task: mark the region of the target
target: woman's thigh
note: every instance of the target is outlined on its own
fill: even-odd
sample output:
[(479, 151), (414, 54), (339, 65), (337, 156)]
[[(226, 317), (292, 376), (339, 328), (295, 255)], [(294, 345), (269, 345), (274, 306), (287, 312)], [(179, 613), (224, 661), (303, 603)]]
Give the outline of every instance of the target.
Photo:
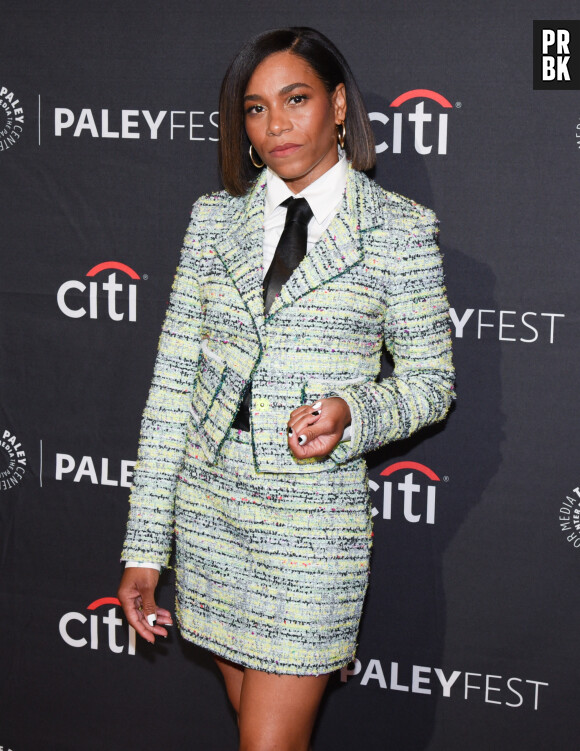
[(239, 724), (240, 730), (240, 751), (308, 751), (310, 738), (319, 705), (328, 681), (329, 674), (317, 676), (302, 676), (273, 674), (245, 668), (240, 700)]

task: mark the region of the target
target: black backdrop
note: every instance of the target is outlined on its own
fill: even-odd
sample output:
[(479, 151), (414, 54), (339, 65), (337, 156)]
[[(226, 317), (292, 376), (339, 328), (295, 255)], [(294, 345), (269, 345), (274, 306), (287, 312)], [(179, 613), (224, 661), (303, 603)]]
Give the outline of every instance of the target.
[[(433, 208), (438, 213), (453, 320), (458, 402), (447, 423), (368, 456), (376, 517), (372, 580), (359, 641), (358, 661), (331, 682), (316, 729), (315, 749), (395, 749), (441, 751), (577, 749), (578, 601), (576, 575), (580, 549), (577, 378), (580, 115), (578, 90), (533, 89), (533, 19), (574, 19), (576, 2), (457, 2), (298, 0), (282, 8), (262, 1), (49, 3), (4, 0), (0, 28), (0, 140), (1, 272), (0, 515), (1, 531), (0, 748), (15, 750), (234, 749), (237, 732), (218, 676), (208, 657), (173, 634), (163, 645), (134, 644), (115, 602), (131, 472), (160, 327), (191, 205), (200, 193), (220, 187), (216, 164), (216, 108), (220, 81), (233, 53), (250, 35), (267, 28), (295, 24), (315, 26), (332, 38), (350, 61), (373, 119), (379, 153), (376, 180)], [(160, 603), (172, 607), (171, 573), (164, 574)]]

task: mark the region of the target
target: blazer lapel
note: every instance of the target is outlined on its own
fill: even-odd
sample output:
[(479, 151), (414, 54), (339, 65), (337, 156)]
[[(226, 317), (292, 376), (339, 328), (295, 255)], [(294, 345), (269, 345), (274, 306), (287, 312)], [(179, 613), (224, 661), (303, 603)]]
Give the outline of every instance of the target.
[(221, 259), (228, 275), (239, 292), (259, 334), (264, 322), (263, 287), (263, 246), (265, 183), (265, 176), (263, 173), (248, 194), (241, 199), (242, 203), (225, 235), (219, 238), (219, 245), (214, 248)]
[(320, 239), (307, 254), (282, 288), (279, 295), (273, 302), (265, 322), (270, 321), (275, 314), (312, 290), (345, 273), (362, 260), (364, 253), (363, 244), (364, 232), (384, 222), (383, 216), (379, 209), (381, 201), (376, 201), (374, 184), (363, 174), (356, 171), (349, 165), (346, 188), (341, 207)]
[(269, 321), (279, 310), (288, 306), (312, 290), (345, 273), (362, 260), (364, 253), (364, 232), (384, 222), (382, 207), (384, 198), (378, 187), (362, 173), (355, 170), (349, 165), (346, 188), (341, 207), (318, 242), (307, 254), (282, 288), (280, 294), (272, 303), (268, 316), (264, 318), (263, 289), (263, 235), (264, 229), (265, 173), (261, 174), (248, 194), (240, 199), (239, 210), (235, 211), (230, 227), (215, 248), (224, 265), (226, 271), (241, 296), (259, 334), (265, 322)]

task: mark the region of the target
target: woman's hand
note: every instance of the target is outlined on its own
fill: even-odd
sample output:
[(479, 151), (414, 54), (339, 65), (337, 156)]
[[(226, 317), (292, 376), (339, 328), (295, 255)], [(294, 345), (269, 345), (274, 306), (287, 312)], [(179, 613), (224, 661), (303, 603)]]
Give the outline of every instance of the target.
[[(167, 637), (168, 633), (163, 626), (173, 624), (170, 612), (156, 606), (154, 594), (159, 577), (159, 573), (156, 569), (137, 567), (129, 567), (124, 571), (117, 595), (128, 622), (142, 638), (151, 643), (155, 643), (155, 635)], [(149, 616), (155, 616), (156, 622), (153, 618)], [(155, 621), (155, 625), (150, 624)]]
[[(288, 424), (288, 444), (292, 452), (297, 459), (326, 456), (334, 449), (342, 437), (345, 428), (351, 421), (350, 409), (346, 401), (339, 397), (330, 397), (326, 399), (320, 399), (312, 405), (303, 405), (291, 412)], [(299, 442), (301, 435), (306, 439), (300, 444)]]

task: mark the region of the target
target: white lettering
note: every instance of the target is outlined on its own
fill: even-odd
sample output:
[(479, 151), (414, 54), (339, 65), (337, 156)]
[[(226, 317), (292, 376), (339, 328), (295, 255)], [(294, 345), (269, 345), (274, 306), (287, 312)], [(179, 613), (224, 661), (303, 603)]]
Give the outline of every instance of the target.
[(108, 459), (103, 457), (101, 464), (101, 485), (118, 486), (118, 482), (115, 480), (110, 480), (108, 476)]
[(70, 289), (75, 289), (81, 292), (85, 292), (86, 286), (82, 282), (71, 280), (62, 284), (57, 293), (57, 301), (60, 311), (69, 317), (74, 318), (80, 318), (86, 314), (85, 308), (81, 307), (77, 309), (72, 308), (65, 302), (65, 296)]
[(426, 155), (430, 153), (432, 149), (432, 146), (425, 146), (423, 143), (423, 126), (425, 122), (430, 122), (432, 118), (431, 114), (425, 113), (424, 110), (425, 103), (422, 101), (416, 104), (414, 114), (409, 114), (408, 118), (410, 122), (415, 122), (415, 137), (414, 141), (415, 149), (420, 155)]
[(491, 691), (499, 692), (500, 688), (490, 686), (490, 679), (494, 679), (501, 680), (501, 676), (493, 675), (486, 675), (485, 688), (485, 698), (484, 700), (486, 703), (501, 704), (501, 701), (498, 701), (490, 699), (489, 695)]
[(474, 309), (466, 309), (466, 310), (461, 319), (459, 319), (454, 308), (450, 308), (450, 311), (449, 311), (451, 319), (455, 327), (455, 334), (456, 338), (463, 338), (463, 330), (465, 325), (470, 318), (474, 311)]
[(453, 671), (448, 680), (441, 669), (435, 667), (434, 671), (440, 682), (443, 690), (443, 697), (450, 697), (450, 690), (453, 685), (457, 680), (461, 674), (461, 671)]
[(92, 458), (89, 456), (83, 456), (78, 468), (77, 472), (74, 478), (74, 482), (80, 482), (81, 478), (85, 476), (89, 477), (92, 484), (98, 484), (97, 476)]
[(347, 666), (341, 669), (341, 682), (347, 682), (348, 677), (357, 675), (361, 672), (362, 666), (360, 660), (356, 659), (351, 663), (353, 667), (351, 669)]
[(149, 111), (147, 110), (143, 110), (142, 113), (146, 121), (150, 128), (151, 136), (151, 140), (156, 140), (158, 136), (158, 130), (160, 125), (168, 111), (160, 111), (157, 116), (156, 120), (153, 120)]
[(72, 472), (75, 466), (75, 462), (72, 456), (64, 454), (56, 453), (56, 461), (55, 480), (62, 480), (63, 475), (67, 473)]
[[(384, 125), (386, 125), (389, 121), (389, 117), (383, 113), (379, 112), (372, 112), (368, 114), (370, 122), (377, 121)], [(377, 154), (385, 151), (389, 148), (386, 142), (383, 141), (375, 146), (376, 152)]]
[(430, 680), (429, 674), (431, 673), (431, 668), (421, 666), (413, 665), (412, 678), (412, 692), (414, 693), (431, 694), (431, 688), (423, 688), (423, 684), (429, 684)]
[(87, 643), (87, 639), (83, 637), (75, 639), (68, 634), (67, 628), (69, 623), (74, 620), (84, 624), (88, 620), (82, 613), (70, 612), (62, 616), (59, 622), (59, 632), (62, 638), (69, 646), (77, 648), (84, 647)]
[(481, 674), (475, 673), (465, 672), (465, 682), (464, 697), (467, 701), (468, 697), (468, 693), (470, 689), (476, 690), (480, 690), (481, 686), (474, 685), (469, 683), (469, 677), (481, 677)]
[(59, 136), (62, 134), (62, 130), (69, 127), (73, 124), (74, 120), (74, 115), (71, 109), (64, 108), (55, 108), (55, 136)]
[(119, 131), (109, 131), (109, 110), (105, 109), (101, 111), (101, 137), (106, 138), (119, 138)]
[(172, 141), (174, 138), (174, 130), (178, 128), (186, 128), (185, 124), (176, 123), (174, 115), (184, 115), (187, 113), (184, 111), (171, 111), (170, 120), (170, 137)]
[(362, 679), (361, 680), (361, 685), (367, 685), (370, 679), (378, 680), (380, 687), (386, 689), (387, 685), (385, 680), (384, 675), (380, 661), (372, 658), (369, 663)]
[(499, 341), (516, 341), (516, 338), (507, 337), (503, 337), (502, 333), (504, 328), (508, 327), (515, 328), (515, 324), (509, 324), (503, 322), (504, 315), (516, 315), (516, 311), (507, 311), (501, 310), (499, 316)]
[(124, 646), (116, 644), (116, 630), (117, 626), (122, 626), (123, 622), (121, 618), (117, 618), (115, 614), (116, 612), (114, 606), (108, 610), (108, 615), (103, 617), (103, 621), (108, 627), (108, 641), (109, 649), (114, 653), (119, 653), (123, 652)]
[(99, 134), (92, 111), (89, 109), (82, 109), (73, 136), (78, 138), (83, 130), (89, 130), (93, 138), (98, 138)]
[(190, 140), (199, 141), (203, 141), (206, 139), (203, 137), (193, 137), (194, 128), (203, 128), (203, 124), (198, 123), (194, 123), (194, 115), (204, 115), (204, 112), (190, 111)]
[(545, 56), (548, 52), (550, 47), (555, 43), (556, 37), (555, 31), (551, 29), (542, 29), (542, 51)]
[(138, 117), (139, 113), (139, 110), (122, 110), (121, 117), (121, 123), (122, 121), (121, 130), (122, 138), (129, 139), (139, 139), (141, 135), (137, 132), (133, 132), (133, 128), (138, 128), (138, 121), (130, 119), (133, 117)]
[(413, 473), (406, 474), (404, 483), (398, 483), (398, 489), (404, 492), (404, 515), (406, 520), (410, 522), (418, 522), (421, 518), (421, 514), (413, 514), (412, 508), (413, 500), (413, 494), (420, 491), (420, 486), (413, 483)]
[(391, 662), (391, 666), (390, 685), (391, 690), (396, 690), (405, 692), (409, 692), (409, 687), (398, 683), (398, 663), (394, 662)]

